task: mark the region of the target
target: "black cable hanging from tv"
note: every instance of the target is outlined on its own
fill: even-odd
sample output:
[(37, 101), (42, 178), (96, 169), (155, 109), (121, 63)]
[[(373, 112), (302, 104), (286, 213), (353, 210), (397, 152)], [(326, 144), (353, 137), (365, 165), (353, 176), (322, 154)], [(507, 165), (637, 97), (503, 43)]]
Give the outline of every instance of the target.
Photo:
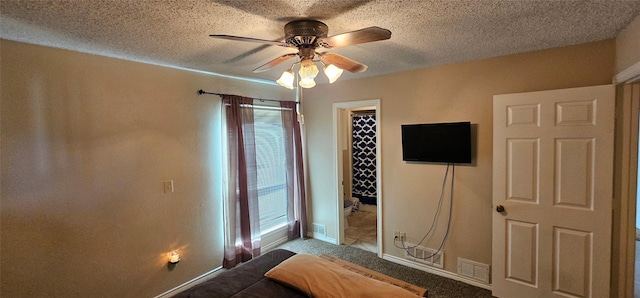
[[(397, 245), (398, 238), (395, 236), (393, 241), (396, 248), (401, 248), (410, 256), (417, 259), (427, 260), (432, 258), (440, 253), (445, 244), (449, 234), (451, 225), (453, 204), (454, 191), (455, 163), (448, 163), (443, 181), (440, 197), (437, 210), (433, 220), (432, 225), (429, 230), (424, 236), (418, 243), (414, 245), (409, 247), (405, 246), (405, 238), (400, 238), (401, 246)], [(439, 215), (443, 199), (446, 182), (450, 165), (452, 170), (450, 189), (450, 203), (449, 214), (446, 231), (444, 236), (437, 250), (428, 256), (420, 257), (415, 256), (408, 250), (417, 247), (424, 241), (431, 232)]]

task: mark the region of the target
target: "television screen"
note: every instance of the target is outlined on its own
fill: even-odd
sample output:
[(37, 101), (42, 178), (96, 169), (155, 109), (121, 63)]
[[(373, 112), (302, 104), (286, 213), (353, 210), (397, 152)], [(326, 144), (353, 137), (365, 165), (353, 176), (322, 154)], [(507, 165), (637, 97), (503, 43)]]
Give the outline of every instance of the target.
[(471, 163), (471, 126), (470, 122), (457, 122), (454, 123), (405, 124), (401, 126), (402, 132), (402, 152), (404, 161), (413, 161), (443, 163)]

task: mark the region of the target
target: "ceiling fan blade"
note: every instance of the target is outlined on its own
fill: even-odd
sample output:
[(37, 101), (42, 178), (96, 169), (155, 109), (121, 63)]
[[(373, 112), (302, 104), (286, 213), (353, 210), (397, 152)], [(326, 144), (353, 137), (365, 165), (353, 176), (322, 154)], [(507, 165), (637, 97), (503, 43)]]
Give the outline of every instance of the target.
[(341, 55), (333, 53), (323, 53), (319, 54), (323, 62), (334, 65), (340, 68), (348, 71), (354, 73), (358, 73), (363, 72), (367, 69), (367, 65), (358, 62), (350, 59)]
[(286, 54), (276, 58), (265, 64), (253, 70), (254, 73), (258, 73), (266, 71), (273, 67), (290, 59), (296, 56), (298, 54), (296, 53), (289, 53), (291, 54)]
[(279, 46), (287, 47), (291, 47), (290, 46), (284, 42), (259, 39), (246, 37), (242, 37), (229, 35), (209, 35), (210, 37), (224, 39), (239, 41), (251, 42), (260, 43)]
[(329, 48), (334, 48), (376, 41), (389, 39), (391, 36), (391, 31), (386, 29), (374, 26), (354, 31), (344, 33), (320, 39), (319, 42), (322, 47)]

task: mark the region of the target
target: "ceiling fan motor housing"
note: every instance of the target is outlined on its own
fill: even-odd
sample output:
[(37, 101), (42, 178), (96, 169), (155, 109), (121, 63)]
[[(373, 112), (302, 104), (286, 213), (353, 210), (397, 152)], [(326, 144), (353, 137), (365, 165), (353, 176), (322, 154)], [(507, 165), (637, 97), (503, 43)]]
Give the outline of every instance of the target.
[(324, 23), (316, 20), (295, 20), (297, 21), (292, 21), (286, 24), (284, 28), (285, 35), (287, 39), (297, 36), (306, 36), (323, 37), (327, 37), (328, 30), (328, 26)]
[(328, 26), (322, 22), (315, 20), (298, 20), (289, 22), (285, 25), (284, 30), (286, 38), (286, 43), (299, 48), (314, 48), (318, 46), (317, 39), (327, 37), (328, 31)]

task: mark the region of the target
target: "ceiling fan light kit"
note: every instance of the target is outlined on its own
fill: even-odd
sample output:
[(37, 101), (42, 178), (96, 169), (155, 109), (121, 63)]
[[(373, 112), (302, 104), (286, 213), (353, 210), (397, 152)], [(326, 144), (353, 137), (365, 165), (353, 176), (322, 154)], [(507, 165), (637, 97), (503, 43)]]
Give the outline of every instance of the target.
[(291, 68), (282, 73), (281, 77), (277, 80), (276, 81), (279, 85), (289, 89), (293, 89), (294, 78), (294, 74)]
[(324, 68), (324, 72), (328, 79), (329, 79), (329, 83), (333, 83), (334, 82), (342, 75), (343, 71), (344, 70), (332, 64), (325, 64)]
[[(315, 20), (303, 19), (289, 22), (284, 27), (286, 41), (282, 42), (227, 35), (209, 35), (214, 38), (253, 42), (280, 46), (297, 48), (298, 52), (280, 56), (253, 70), (253, 72), (261, 72), (266, 71), (275, 66), (297, 56), (298, 60), (289, 69), (285, 70), (276, 82), (286, 88), (293, 89), (295, 77), (293, 69), (299, 63), (298, 75), (300, 79), (298, 85), (304, 88), (311, 88), (315, 86), (315, 78), (319, 72), (315, 62), (322, 63), (324, 72), (331, 84), (340, 77), (344, 70), (354, 73), (366, 71), (367, 66), (361, 63), (335, 53), (317, 52), (317, 48), (329, 49), (388, 39), (392, 36), (389, 30), (378, 27), (369, 27), (328, 37), (328, 26), (322, 22)], [(315, 60), (316, 56), (320, 58)]]
[[(312, 59), (305, 59), (301, 61), (300, 66), (298, 73), (300, 77), (300, 82), (302, 87), (309, 88), (315, 86), (314, 78), (318, 75), (319, 71), (317, 66), (313, 63)], [(302, 82), (305, 82), (303, 86)]]
[(301, 79), (298, 84), (300, 87), (305, 88), (312, 88), (316, 86), (316, 84), (314, 80), (312, 79)]

